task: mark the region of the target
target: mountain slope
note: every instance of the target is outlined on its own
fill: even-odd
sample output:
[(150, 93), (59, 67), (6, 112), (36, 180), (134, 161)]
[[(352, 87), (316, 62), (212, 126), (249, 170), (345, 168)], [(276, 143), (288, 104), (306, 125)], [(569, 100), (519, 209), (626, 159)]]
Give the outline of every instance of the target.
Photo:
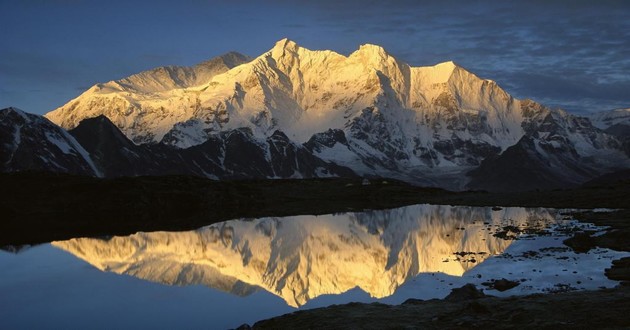
[(246, 128), (228, 131), (210, 136), (205, 143), (186, 149), (178, 149), (164, 144), (136, 145), (126, 138), (119, 129), (104, 116), (84, 120), (70, 132), (89, 153), (97, 166), (106, 177), (178, 174), (194, 175), (219, 179), (274, 178), (303, 178), (337, 176), (356, 176), (351, 170), (334, 164), (328, 163), (316, 157), (307, 149), (290, 141), (282, 132), (278, 131), (266, 138), (257, 138)]
[(56, 111), (46, 114), (47, 118), (65, 129), (71, 129), (75, 127), (84, 119), (105, 115), (112, 121), (131, 139), (137, 143), (153, 141), (155, 136), (162, 136), (171, 128), (174, 123), (184, 121), (186, 113), (195, 109), (197, 94), (194, 89), (188, 91), (188, 88), (206, 83), (213, 77), (251, 60), (248, 56), (232, 52), (212, 59), (192, 67), (162, 67), (147, 71), (122, 79), (93, 86), (81, 95)]
[(232, 68), (252, 60), (247, 56), (235, 52), (231, 52), (190, 67), (174, 66), (166, 66), (139, 73), (123, 79), (105, 84), (114, 87), (139, 93), (152, 93), (196, 86), (203, 84), (211, 80), (211, 78)]
[[(180, 75), (155, 70), (125, 79), (142, 82), (141, 88), (114, 82), (96, 86), (46, 116), (66, 129), (72, 129), (83, 119), (102, 114), (108, 117), (128, 137), (136, 143), (162, 143), (180, 148), (198, 146), (226, 132), (247, 128), (255, 139), (266, 140), (279, 130), (294, 144), (303, 144), (318, 158), (350, 168), (361, 175), (393, 177), (420, 184), (456, 189), (463, 188), (469, 183), (465, 173), (480, 166), (484, 160), (495, 158), (527, 136), (552, 149), (559, 143), (566, 152), (556, 155), (559, 163), (568, 162), (577, 172), (587, 173), (594, 169), (601, 173), (629, 166), (630, 159), (619, 150), (624, 148), (591, 124), (565, 112), (546, 108), (532, 101), (515, 99), (490, 80), (482, 79), (451, 61), (427, 67), (411, 67), (375, 45), (364, 45), (348, 56), (329, 51), (313, 51), (299, 46), (284, 38), (266, 53), (221, 73), (180, 83)], [(542, 170), (556, 175), (551, 163), (541, 162)], [(544, 158), (550, 153), (538, 150)], [(592, 175), (575, 177), (579, 181)]]
[(600, 112), (594, 114), (589, 117), (593, 125), (603, 130), (615, 125), (620, 124), (630, 126), (630, 108), (625, 109), (617, 109), (608, 111), (604, 111)]
[(523, 125), (527, 134), (516, 144), (499, 155), (485, 159), (479, 167), (468, 173), (472, 180), (467, 184), (467, 188), (500, 191), (510, 191), (516, 186), (523, 190), (549, 189), (573, 187), (599, 176), (603, 167), (612, 172), (630, 166), (623, 143), (612, 136), (592, 127), (587, 119), (573, 116), (561, 110), (552, 110), (530, 101), (522, 101), (522, 106), (527, 118)]
[(594, 125), (603, 130), (607, 133), (614, 136), (622, 142), (626, 154), (630, 156), (630, 108), (626, 109), (618, 109), (609, 111), (605, 111), (589, 116)]
[(137, 146), (127, 139), (106, 117), (101, 115), (97, 117), (84, 120), (76, 127), (68, 132), (89, 152), (91, 157), (100, 170), (107, 177), (124, 176), (135, 176), (145, 174), (152, 174), (154, 168), (157, 163), (150, 161), (152, 156), (145, 152), (144, 148)]
[(83, 148), (71, 135), (42, 116), (27, 113), (12, 107), (0, 110), (0, 172), (9, 172), (31, 170), (67, 173), (96, 176), (101, 175), (89, 155)]

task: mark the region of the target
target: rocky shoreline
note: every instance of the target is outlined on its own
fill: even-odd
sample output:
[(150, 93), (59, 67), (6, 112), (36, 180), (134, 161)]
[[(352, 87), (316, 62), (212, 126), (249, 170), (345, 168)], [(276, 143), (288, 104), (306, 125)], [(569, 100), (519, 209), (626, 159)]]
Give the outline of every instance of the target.
[[(410, 299), (400, 305), (353, 303), (300, 311), (257, 322), (252, 326), (244, 324), (241, 329), (388, 329), (468, 329), (473, 328), (496, 329), (506, 329), (532, 327), (543, 329), (624, 329), (630, 328), (630, 319), (626, 316), (630, 309), (630, 257), (614, 260), (610, 268), (605, 270), (606, 276), (621, 283), (613, 289), (605, 289), (594, 291), (577, 291), (561, 290), (555, 293), (514, 296), (505, 298), (493, 297), (471, 284), (453, 290), (451, 294), (443, 299), (422, 300)], [(618, 210), (610, 212), (599, 212), (587, 211), (572, 213), (573, 216), (583, 221), (609, 227), (604, 234), (595, 236), (587, 232), (578, 232), (564, 243), (575, 251), (584, 253), (595, 247), (603, 247), (621, 251), (630, 251), (630, 233), (630, 210)], [(504, 279), (488, 283), (488, 289), (508, 290), (516, 284)]]
[[(630, 319), (627, 315), (630, 304), (630, 286), (625, 285), (614, 289), (591, 291), (569, 292), (555, 294), (541, 294), (503, 298), (487, 296), (473, 288), (465, 287), (454, 290), (453, 294), (442, 300), (409, 300), (400, 305), (396, 305), (352, 303), (296, 312), (257, 322), (253, 326), (243, 325), (240, 329), (432, 329), (469, 329), (473, 328), (496, 329), (507, 329), (531, 327), (538, 329), (627, 329), (630, 325)], [(466, 292), (457, 295), (458, 289)]]

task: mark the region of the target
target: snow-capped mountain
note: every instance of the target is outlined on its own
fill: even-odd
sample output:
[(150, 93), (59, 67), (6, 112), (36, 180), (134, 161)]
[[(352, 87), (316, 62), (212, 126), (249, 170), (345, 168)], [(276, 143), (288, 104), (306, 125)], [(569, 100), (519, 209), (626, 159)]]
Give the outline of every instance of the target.
[[(73, 129), (84, 119), (104, 114), (134, 143), (161, 143), (181, 148), (200, 145), (213, 138), (234, 130), (247, 129), (254, 138), (265, 140), (280, 131), (294, 144), (304, 144), (316, 157), (350, 168), (361, 175), (394, 177), (420, 184), (456, 189), (480, 187), (463, 174), (480, 166), (484, 160), (494, 160), (511, 147), (532, 140), (527, 146), (543, 162), (537, 162), (538, 170), (550, 177), (565, 174), (555, 181), (560, 185), (578, 183), (602, 173), (630, 166), (630, 160), (619, 143), (584, 120), (560, 110), (548, 109), (532, 101), (514, 99), (493, 81), (480, 78), (451, 61), (427, 67), (411, 67), (375, 45), (364, 45), (348, 56), (329, 51), (313, 51), (299, 46), (291, 40), (283, 39), (267, 52), (254, 59), (232, 53), (230, 62), (221, 57), (210, 62), (223, 65), (188, 80), (183, 67), (177, 73), (164, 69), (149, 71), (124, 79), (94, 86), (77, 98), (45, 116), (66, 129)], [(553, 164), (566, 164), (559, 169)], [(557, 159), (548, 162), (548, 156)]]
[(190, 87), (205, 84), (218, 74), (224, 73), (230, 69), (251, 60), (248, 56), (235, 52), (231, 52), (198, 64), (192, 67), (174, 66), (166, 66), (139, 73), (123, 79), (105, 84), (104, 86), (141, 94), (146, 94)]
[(488, 207), (483, 208), (428, 205), (415, 205), (395, 209), (317, 216), (302, 216), (229, 221), (208, 226), (194, 231), (141, 233), (125, 237), (113, 237), (109, 239), (81, 238), (51, 243), (73, 254), (99, 269), (171, 285), (193, 285), (200, 284), (241, 295), (253, 292), (259, 287), (281, 297), (291, 306), (299, 306), (321, 295), (342, 293), (357, 286), (374, 297), (380, 298), (390, 296), (406, 281), (421, 273), (438, 272), (460, 276), (489, 257), (503, 252), (513, 241), (495, 237), (490, 229), (508, 225), (541, 229), (546, 225), (555, 221), (555, 216), (543, 209), (506, 208), (497, 212)]
[[(176, 66), (162, 67), (147, 71), (119, 80), (96, 85), (92, 87), (78, 98), (71, 101), (56, 111), (47, 114), (46, 117), (66, 129), (74, 128), (84, 119), (105, 115), (112, 121), (131, 139), (137, 143), (158, 141), (172, 128), (174, 124), (187, 121), (192, 113), (202, 111), (202, 108), (195, 108), (199, 99), (198, 94), (195, 87), (208, 83), (214, 77), (250, 60), (247, 56), (233, 52), (212, 59), (192, 67), (180, 67)], [(204, 142), (197, 140), (195, 144)], [(187, 144), (192, 145), (192, 141)]]
[(593, 114), (589, 117), (594, 126), (604, 130), (616, 125), (621, 125), (630, 126), (630, 108), (625, 109), (617, 109), (608, 111), (604, 111)]
[(485, 159), (478, 168), (469, 173), (471, 180), (469, 186), (477, 189), (494, 190), (512, 190), (516, 184), (523, 190), (550, 189), (578, 185), (602, 173), (602, 168), (630, 167), (629, 152), (620, 139), (594, 128), (588, 119), (571, 115), (562, 110), (552, 110), (530, 101), (521, 101), (527, 117), (523, 124), (526, 134), (515, 144), (499, 155)]
[(594, 125), (603, 130), (607, 133), (614, 136), (622, 142), (626, 153), (630, 156), (630, 108), (626, 109), (619, 109), (597, 113), (591, 116), (590, 118)]
[(100, 172), (93, 162), (88, 152), (67, 132), (42, 116), (26, 113), (19, 109), (10, 107), (0, 110), (0, 172), (8, 172), (32, 170), (81, 174), (95, 176), (102, 176)]

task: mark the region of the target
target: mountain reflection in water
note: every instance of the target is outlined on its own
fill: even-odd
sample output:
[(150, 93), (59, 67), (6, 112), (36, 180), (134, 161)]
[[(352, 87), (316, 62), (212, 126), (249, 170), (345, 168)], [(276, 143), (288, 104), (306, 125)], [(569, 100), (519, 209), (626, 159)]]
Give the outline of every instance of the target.
[(203, 285), (242, 296), (250, 294), (262, 288), (282, 298), (291, 306), (301, 306), (311, 299), (326, 294), (339, 294), (357, 287), (377, 298), (390, 296), (407, 280), (425, 272), (441, 272), (451, 275), (460, 276), (489, 257), (503, 252), (513, 241), (492, 236), (498, 228), (508, 225), (541, 228), (555, 221), (555, 215), (546, 209), (504, 208), (494, 211), (488, 207), (474, 207), (423, 205), (415, 205), (394, 209), (316, 216), (310, 215), (249, 220), (234, 220), (215, 224), (192, 231), (140, 233), (125, 237), (114, 237), (110, 239), (82, 238), (53, 242), (55, 246), (71, 253), (103, 271), (129, 275), (150, 281), (173, 285)]

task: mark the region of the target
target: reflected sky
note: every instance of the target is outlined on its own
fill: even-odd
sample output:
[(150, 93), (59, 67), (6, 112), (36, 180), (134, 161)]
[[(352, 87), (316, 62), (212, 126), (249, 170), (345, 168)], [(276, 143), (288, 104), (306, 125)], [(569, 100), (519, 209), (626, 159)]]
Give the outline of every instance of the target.
[[(439, 272), (458, 277), (490, 256), (501, 254), (513, 241), (492, 236), (496, 229), (509, 224), (519, 227), (544, 227), (556, 219), (546, 210), (511, 208), (494, 211), (488, 208), (457, 207), (429, 205), (416, 205), (396, 209), (318, 216), (300, 216), (281, 218), (265, 218), (248, 221), (239, 220), (224, 222), (188, 232), (166, 232), (140, 233), (126, 237), (114, 237), (108, 240), (81, 238), (52, 244), (71, 253), (104, 271), (130, 275), (156, 282), (174, 285), (200, 284), (242, 296), (250, 294), (261, 288), (281, 297), (291, 306), (297, 307), (321, 295), (342, 293), (357, 287), (376, 298), (391, 296), (401, 284), (418, 274)], [(464, 257), (454, 253), (468, 253)]]
[[(14, 253), (0, 252), (0, 319), (11, 328), (51, 328), (68, 327), (135, 328), (139, 327), (180, 328), (184, 319), (187, 328), (229, 328), (290, 312), (298, 308), (311, 308), (356, 301), (398, 304), (409, 298), (424, 299), (444, 297), (454, 288), (471, 282), (482, 288), (482, 283), (491, 279), (507, 278), (523, 282), (515, 288), (506, 292), (485, 291), (494, 295), (524, 294), (557, 290), (559, 284), (576, 289), (595, 289), (602, 286), (614, 286), (616, 282), (607, 280), (602, 272), (613, 259), (629, 254), (598, 249), (586, 254), (575, 254), (562, 245), (563, 233), (549, 228), (590, 226), (562, 220), (556, 211), (544, 209), (468, 207), (454, 206), (414, 205), (395, 209), (314, 216), (233, 220), (185, 232), (155, 232), (103, 239), (81, 238), (55, 242)], [(495, 236), (497, 232), (520, 237), (516, 241)], [(537, 234), (525, 235), (516, 231), (530, 231)]]

